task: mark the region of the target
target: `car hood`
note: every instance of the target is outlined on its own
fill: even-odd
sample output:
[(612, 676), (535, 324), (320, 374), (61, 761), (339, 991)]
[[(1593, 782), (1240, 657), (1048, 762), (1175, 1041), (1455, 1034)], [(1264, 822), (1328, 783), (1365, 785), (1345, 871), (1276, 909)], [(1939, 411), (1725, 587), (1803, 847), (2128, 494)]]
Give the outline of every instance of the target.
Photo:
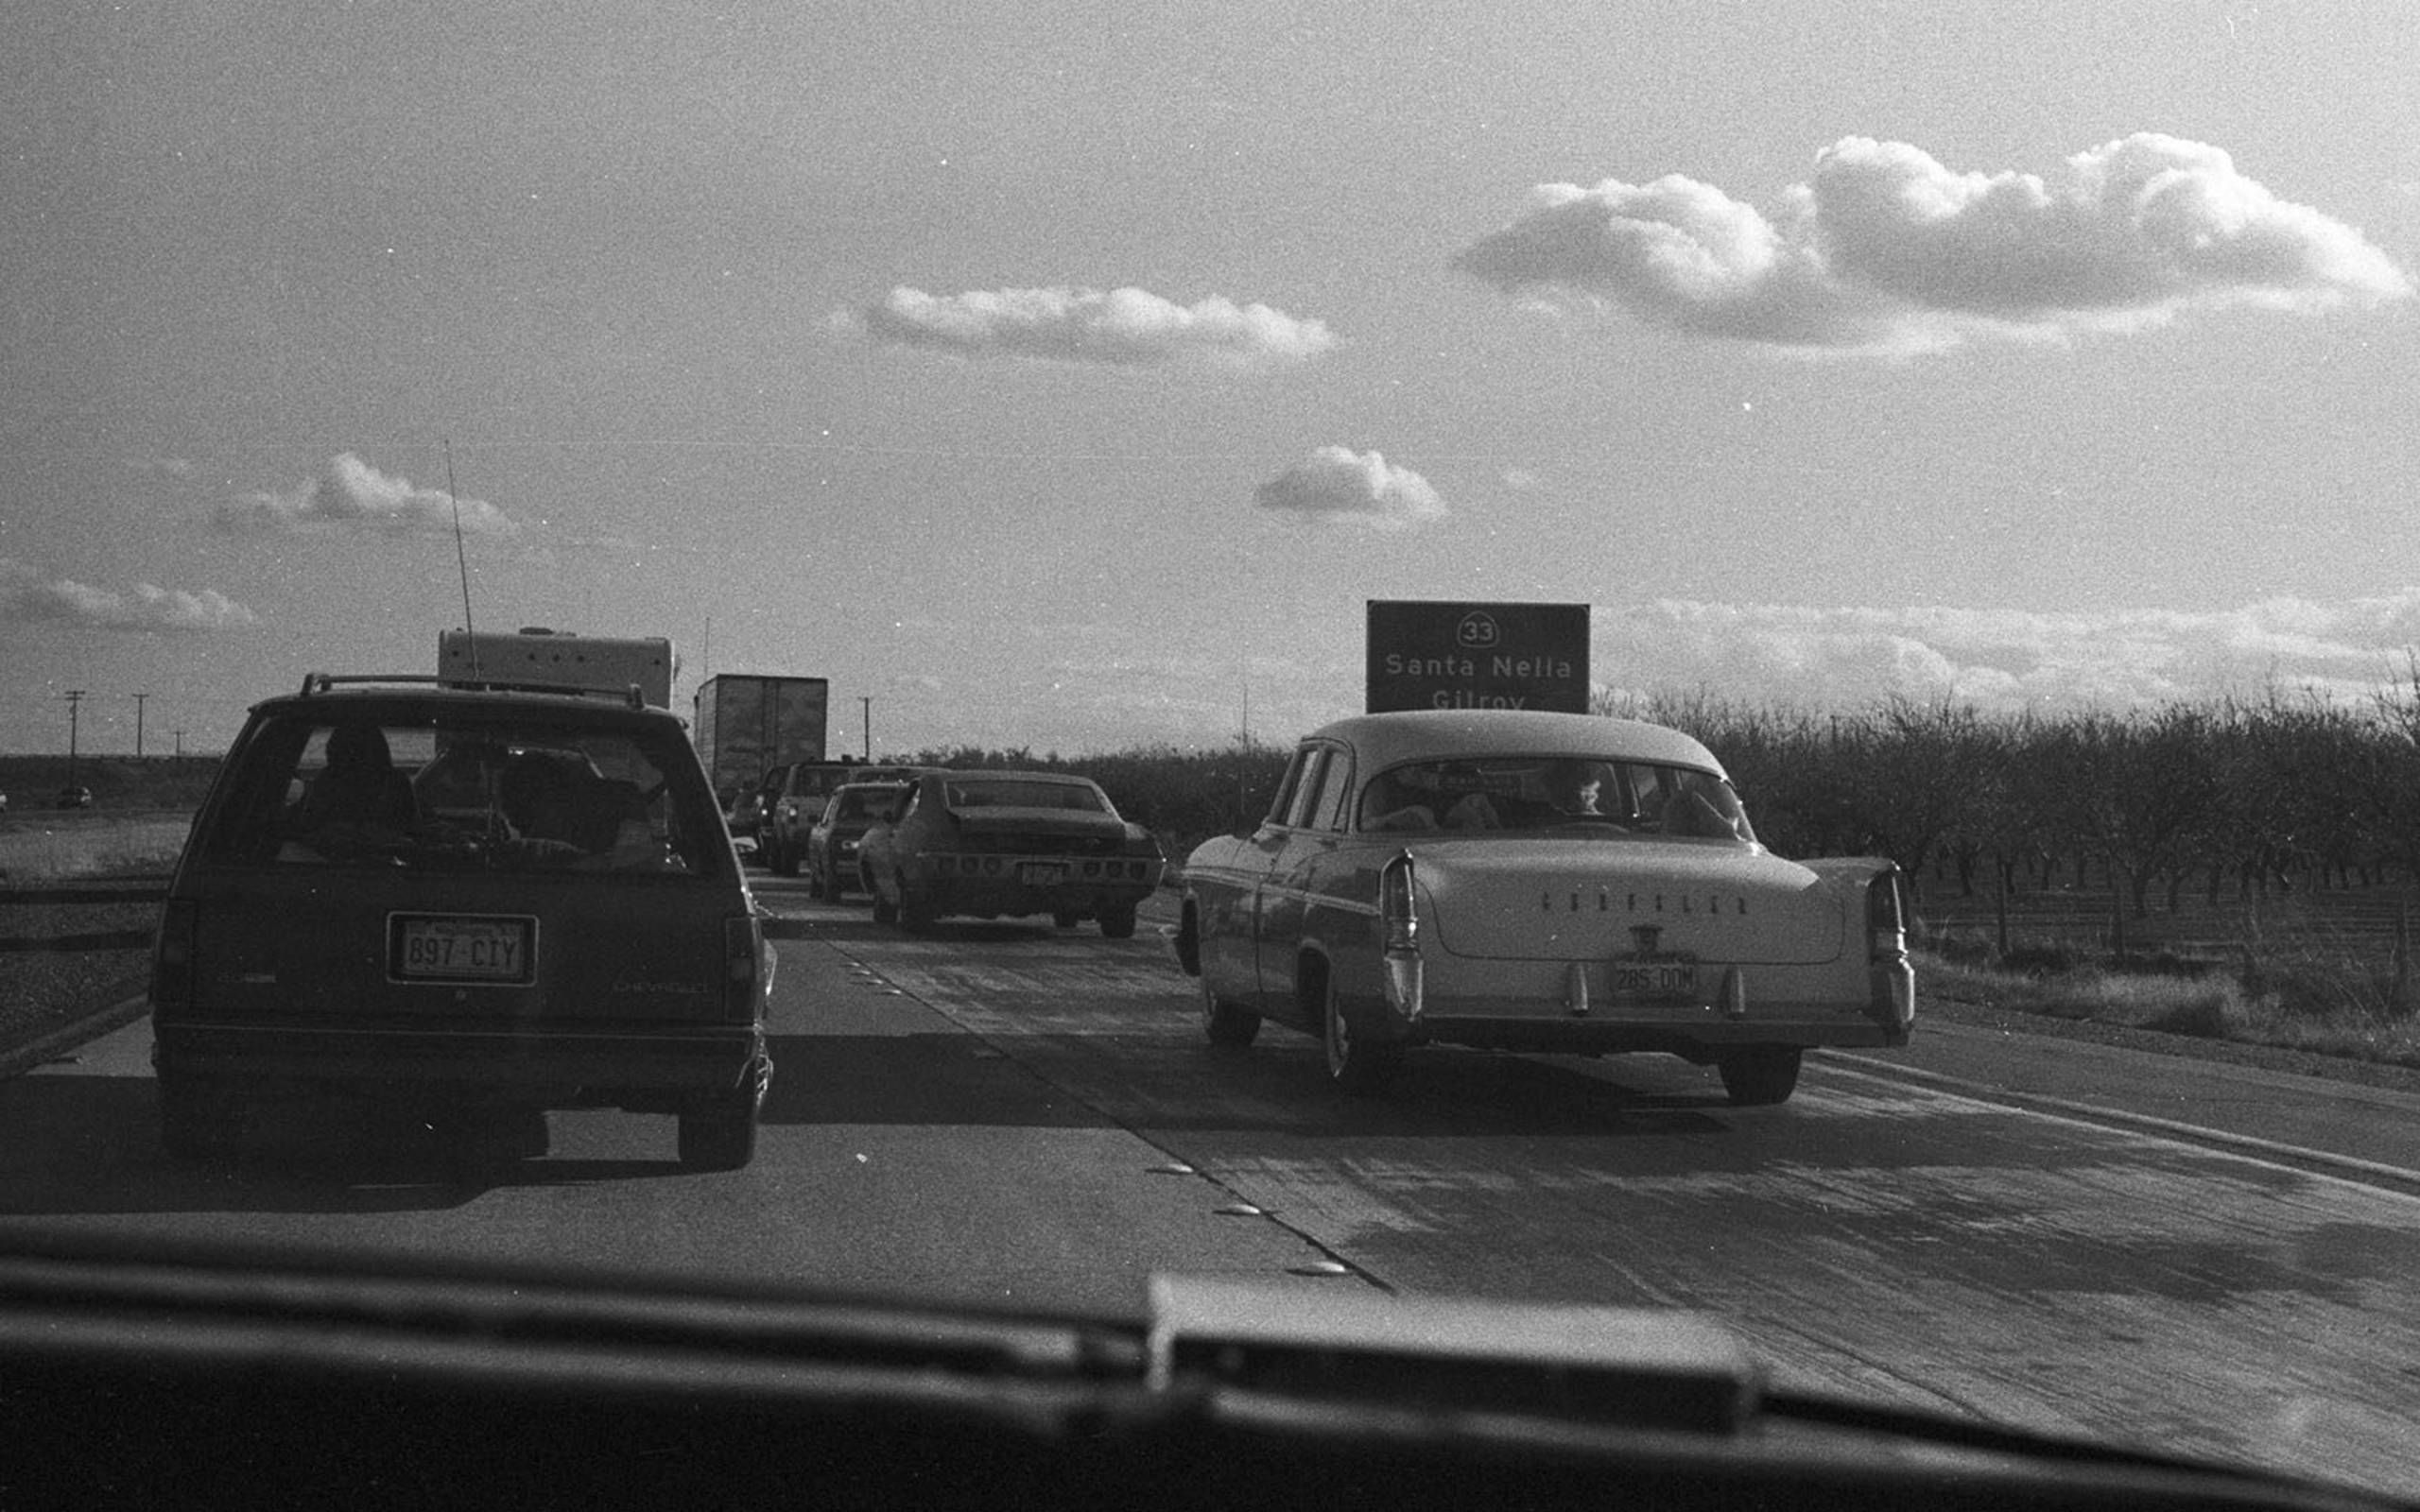
[(1468, 957), (1516, 959), (1601, 959), (1619, 953), (1680, 953), (1745, 963), (1805, 964), (1836, 960), (1846, 943), (1848, 920), (1842, 891), (1799, 863), (1723, 843), (1599, 838), (1483, 844), (1454, 842), (1412, 847), (1424, 914), (1443, 950)]

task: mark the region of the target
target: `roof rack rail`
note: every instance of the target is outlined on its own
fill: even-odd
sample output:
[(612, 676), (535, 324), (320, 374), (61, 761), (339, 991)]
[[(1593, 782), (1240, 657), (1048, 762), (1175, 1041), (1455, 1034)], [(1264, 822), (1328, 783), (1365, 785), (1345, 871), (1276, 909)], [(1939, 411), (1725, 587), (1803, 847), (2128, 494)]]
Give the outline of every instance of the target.
[(302, 697), (327, 693), (337, 684), (345, 683), (434, 684), (440, 680), (435, 675), (413, 674), (355, 674), (352, 675), (314, 672), (306, 674), (301, 692)]
[(454, 690), (495, 692), (524, 692), (589, 698), (610, 698), (632, 710), (647, 708), (643, 688), (637, 682), (619, 687), (547, 681), (522, 678), (478, 679), (422, 674), (381, 674), (339, 675), (316, 672), (306, 675), (301, 694), (305, 697), (327, 693), (338, 684), (402, 684), (441, 687)]

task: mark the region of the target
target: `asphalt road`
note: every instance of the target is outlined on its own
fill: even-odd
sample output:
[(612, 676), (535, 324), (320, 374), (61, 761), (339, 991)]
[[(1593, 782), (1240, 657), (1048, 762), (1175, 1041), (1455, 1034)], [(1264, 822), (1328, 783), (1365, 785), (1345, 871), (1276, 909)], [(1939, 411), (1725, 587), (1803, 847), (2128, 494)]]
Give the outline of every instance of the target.
[(1362, 1103), (1330, 1093), (1312, 1040), (1272, 1028), (1248, 1052), (1214, 1052), (1198, 1035), (1191, 991), (1150, 926), (1130, 942), (1029, 924), (953, 922), (919, 939), (770, 883), (759, 888), (786, 921), (775, 1003), (777, 1077), (756, 1163), (742, 1173), (693, 1177), (673, 1165), (670, 1119), (558, 1113), (547, 1159), (468, 1174), (411, 1145), (366, 1150), (303, 1131), (284, 1150), (216, 1168), (175, 1167), (160, 1157), (142, 1022), (0, 1086), (0, 1223), (450, 1252), (544, 1263), (781, 1279), (867, 1292), (1132, 1314), (1155, 1268), (1270, 1277), (1294, 1284), (1677, 1306), (1719, 1313), (1788, 1384), (1881, 1396), (2024, 1424), (2285, 1466), (2411, 1495), (2420, 1480), (2420, 1098), (2361, 1087), (1929, 1022), (1908, 1052), (1812, 1057), (1796, 1098), (1781, 1108), (1730, 1109), (1712, 1074), (1655, 1056), (1586, 1062), (1441, 1050), (1415, 1056), (1393, 1096)]

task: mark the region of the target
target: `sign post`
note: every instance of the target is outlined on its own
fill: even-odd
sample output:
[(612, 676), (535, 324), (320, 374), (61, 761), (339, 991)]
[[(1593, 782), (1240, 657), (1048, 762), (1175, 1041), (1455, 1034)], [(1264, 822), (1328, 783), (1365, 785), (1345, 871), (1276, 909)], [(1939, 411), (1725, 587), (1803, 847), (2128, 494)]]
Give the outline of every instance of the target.
[(1589, 710), (1588, 604), (1488, 603), (1367, 600), (1367, 713), (1425, 709), (1513, 709), (1586, 713)]

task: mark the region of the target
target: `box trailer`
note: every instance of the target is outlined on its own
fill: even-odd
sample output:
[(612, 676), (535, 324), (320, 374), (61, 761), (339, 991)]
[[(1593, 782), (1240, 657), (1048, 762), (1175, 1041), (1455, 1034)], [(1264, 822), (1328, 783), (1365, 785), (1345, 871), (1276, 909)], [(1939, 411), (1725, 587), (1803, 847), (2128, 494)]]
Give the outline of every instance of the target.
[(757, 792), (767, 772), (777, 765), (824, 759), (829, 680), (821, 678), (725, 674), (708, 679), (697, 692), (691, 738), (726, 811), (735, 799)]
[(440, 631), (438, 669), (440, 680), (451, 684), (535, 688), (557, 687), (623, 691), (636, 685), (646, 704), (668, 710), (677, 663), (672, 642), (666, 638), (614, 638), (587, 636), (527, 626), (515, 632)]

